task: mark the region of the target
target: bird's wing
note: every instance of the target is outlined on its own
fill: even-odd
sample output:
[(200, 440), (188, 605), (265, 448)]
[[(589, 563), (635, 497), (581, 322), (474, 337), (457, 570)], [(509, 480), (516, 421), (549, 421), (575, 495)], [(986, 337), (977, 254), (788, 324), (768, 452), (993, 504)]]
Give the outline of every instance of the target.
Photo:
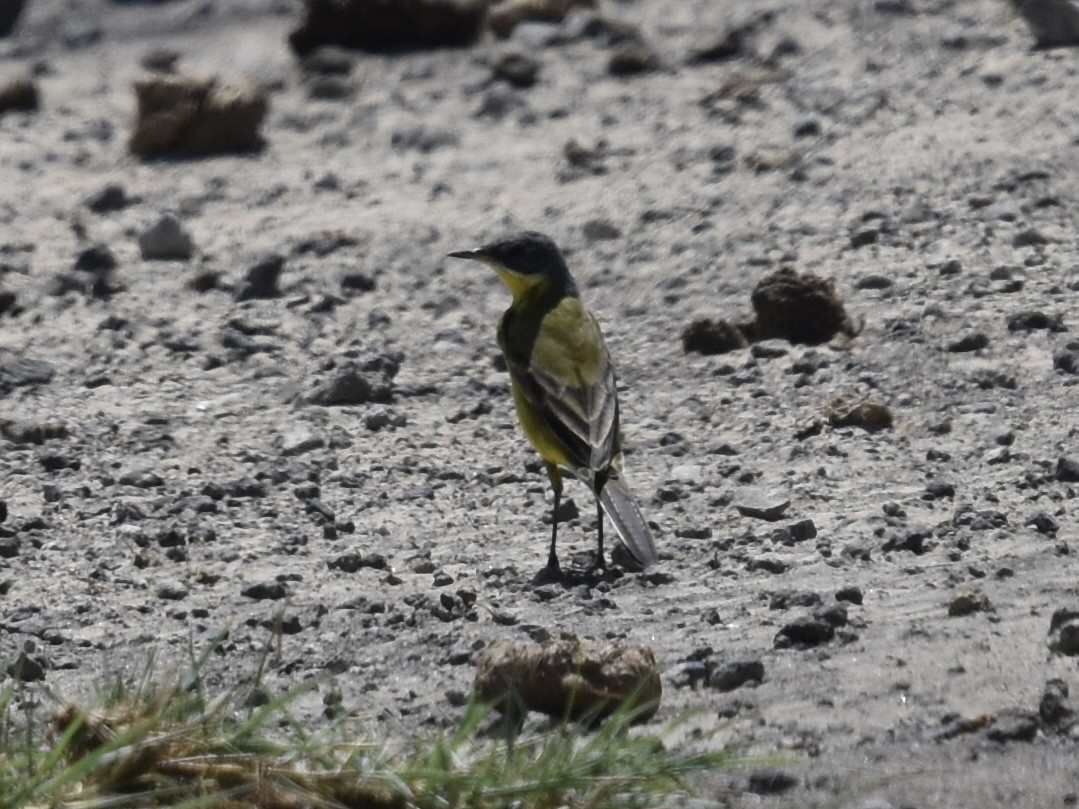
[(551, 432), (563, 443), (578, 473), (606, 470), (619, 452), (619, 414), (614, 371), (598, 324), (578, 298), (568, 296), (544, 316), (528, 359), (509, 359), (510, 368), (524, 395)]

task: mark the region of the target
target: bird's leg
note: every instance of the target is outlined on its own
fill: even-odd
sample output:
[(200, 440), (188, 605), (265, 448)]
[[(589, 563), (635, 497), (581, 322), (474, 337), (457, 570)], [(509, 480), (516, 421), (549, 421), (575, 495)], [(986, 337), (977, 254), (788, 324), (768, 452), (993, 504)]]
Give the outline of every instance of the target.
[(559, 509), (563, 486), (562, 476), (554, 464), (546, 463), (546, 468), (554, 493), (554, 498), (552, 514), (552, 531), (548, 562), (545, 572), (548, 577), (556, 580), (561, 577), (561, 571), (556, 552), (557, 532), (559, 517)]
[(597, 509), (597, 536), (598, 544), (597, 553), (592, 566), (592, 572), (599, 571), (607, 571), (604, 554), (604, 538), (603, 534), (604, 524), (604, 514), (600, 498), (604, 486), (607, 480), (607, 474), (597, 473), (595, 477), (595, 493)]

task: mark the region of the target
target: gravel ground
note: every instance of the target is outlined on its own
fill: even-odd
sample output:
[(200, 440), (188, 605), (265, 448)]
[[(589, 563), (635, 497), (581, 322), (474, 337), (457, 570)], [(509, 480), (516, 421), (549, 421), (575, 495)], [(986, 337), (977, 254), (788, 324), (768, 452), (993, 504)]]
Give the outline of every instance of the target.
[[(136, 677), (150, 656), (166, 671), (225, 636), (204, 667), (211, 685), (251, 682), (267, 653), (261, 686), (271, 693), (335, 672), (295, 709), (310, 719), (355, 714), (380, 735), (414, 737), (457, 722), (479, 652), (496, 639), (540, 639), (560, 632), (651, 645), (663, 673), (665, 696), (654, 726), (695, 710), (683, 733), (782, 757), (776, 766), (716, 775), (702, 783), (702, 798), (729, 806), (949, 807), (1072, 806), (1079, 800), (1078, 734), (1067, 689), (1076, 682), (1076, 537), (1079, 238), (1079, 64), (1069, 49), (1035, 50), (1025, 25), (996, 0), (805, 0), (795, 3), (634, 0), (467, 48), (347, 57), (344, 75), (303, 71), (286, 44), (300, 7), (268, 0), (132, 2), (32, 0), (15, 36), (0, 42), (0, 71), (32, 74), (41, 108), (0, 114), (0, 344), (0, 661), (7, 671), (78, 698), (110, 676)], [(629, 475), (658, 536), (660, 567), (569, 587), (531, 584), (545, 560), (551, 497), (542, 467), (517, 431), (493, 330), (508, 297), (492, 273), (444, 257), (514, 227), (543, 230), (561, 244), (618, 364)], [(140, 161), (127, 150), (141, 60), (172, 51), (181, 72), (251, 78), (272, 88), (262, 148), (240, 155)], [(774, 339), (713, 357), (683, 352), (681, 333), (697, 317), (745, 319), (757, 281), (783, 266), (833, 279), (861, 333), (813, 348)], [(587, 491), (570, 483), (562, 561), (586, 567), (594, 545), (594, 510)], [(830, 423), (825, 413), (837, 397), (886, 405), (895, 424), (877, 431)], [(734, 30), (735, 51), (723, 59), (703, 47)]]

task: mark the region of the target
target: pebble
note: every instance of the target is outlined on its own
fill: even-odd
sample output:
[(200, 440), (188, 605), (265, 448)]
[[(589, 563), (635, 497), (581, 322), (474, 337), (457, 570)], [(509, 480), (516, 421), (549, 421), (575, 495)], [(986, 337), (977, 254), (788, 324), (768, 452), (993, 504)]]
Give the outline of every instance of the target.
[(89, 197), (86, 202), (87, 207), (93, 212), (99, 214), (113, 212), (121, 210), (132, 204), (133, 200), (128, 197), (123, 186), (118, 183), (108, 183), (101, 189)]
[(138, 488), (156, 488), (164, 485), (164, 480), (156, 473), (150, 469), (142, 468), (138, 468), (123, 472), (119, 477), (117, 482), (121, 485), (132, 486)]
[(182, 585), (173, 583), (171, 584), (163, 584), (157, 589), (156, 594), (159, 599), (176, 601), (185, 599), (189, 594), (189, 590)]
[(285, 598), (288, 594), (288, 590), (284, 583), (276, 580), (271, 580), (254, 584), (244, 587), (241, 591), (242, 596), (256, 600), (279, 600)]
[(962, 353), (971, 352), (986, 348), (989, 344), (989, 339), (987, 335), (981, 332), (974, 332), (963, 336), (947, 345), (947, 351), (954, 353)]
[(1079, 459), (1063, 456), (1058, 459), (1056, 469), (1056, 479), (1062, 482), (1079, 482)]
[(193, 255), (195, 248), (193, 240), (178, 218), (174, 214), (165, 213), (155, 223), (141, 232), (137, 238), (142, 258), (148, 260), (188, 261)]
[(275, 298), (280, 296), (279, 279), (285, 265), (286, 258), (279, 254), (270, 254), (260, 259), (247, 270), (243, 281), (237, 288), (235, 298), (239, 301)]
[(540, 64), (535, 58), (519, 50), (510, 50), (499, 54), (494, 60), (491, 66), (493, 77), (505, 81), (514, 87), (524, 89), (534, 85), (539, 74)]
[(790, 506), (790, 498), (779, 493), (758, 488), (746, 487), (736, 492), (732, 504), (743, 516), (752, 517), (768, 521), (774, 521), (779, 520)]
[(354, 573), (362, 568), (370, 568), (380, 570), (388, 570), (387, 559), (381, 554), (375, 553), (363, 554), (356, 552), (347, 552), (329, 560), (327, 564), (330, 569), (336, 569), (346, 573)]
[(755, 657), (730, 662), (714, 667), (710, 672), (707, 679), (708, 686), (724, 692), (729, 692), (749, 683), (760, 684), (764, 680), (765, 668), (763, 662)]
[(75, 270), (99, 276), (106, 274), (117, 267), (118, 263), (110, 248), (106, 244), (98, 243), (81, 250), (76, 258), (74, 266)]
[(795, 619), (781, 628), (774, 639), (774, 647), (778, 649), (791, 648), (811, 648), (827, 642), (833, 639), (835, 634), (835, 628), (833, 624), (822, 618), (812, 615), (805, 615)]
[(15, 660), (7, 667), (7, 674), (13, 679), (20, 682), (33, 682), (45, 680), (46, 673), (44, 665), (36, 658), (29, 656), (25, 651), (21, 651)]
[(325, 446), (325, 441), (322, 437), (303, 427), (298, 427), (284, 434), (281, 440), (281, 455), (285, 457), (293, 457)]
[(992, 609), (989, 599), (981, 590), (973, 589), (956, 594), (950, 602), (948, 608), (948, 615), (952, 617), (960, 617), (991, 610)]
[(863, 602), (863, 592), (857, 585), (848, 585), (835, 592), (835, 597), (837, 601), (842, 601), (851, 603), (860, 606)]
[(1066, 682), (1059, 678), (1054, 678), (1047, 681), (1039, 705), (1039, 715), (1044, 724), (1051, 726), (1060, 724), (1071, 717), (1074, 711), (1067, 706), (1067, 700), (1069, 696), (1069, 688)]
[(1025, 331), (1046, 330), (1056, 333), (1063, 332), (1067, 330), (1060, 315), (1050, 315), (1040, 311), (1023, 311), (1008, 317), (1007, 324), (1009, 331)]

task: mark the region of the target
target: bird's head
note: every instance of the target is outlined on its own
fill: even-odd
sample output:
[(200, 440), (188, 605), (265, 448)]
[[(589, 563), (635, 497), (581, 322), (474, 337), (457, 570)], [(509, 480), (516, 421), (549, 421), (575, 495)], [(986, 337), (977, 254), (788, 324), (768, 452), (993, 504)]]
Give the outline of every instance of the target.
[(548, 290), (554, 290), (564, 294), (576, 294), (576, 287), (559, 248), (549, 237), (535, 231), (525, 231), (495, 240), (476, 249), (452, 252), (451, 257), (474, 260), (484, 263), (491, 267), (511, 292), (515, 303), (529, 299)]

